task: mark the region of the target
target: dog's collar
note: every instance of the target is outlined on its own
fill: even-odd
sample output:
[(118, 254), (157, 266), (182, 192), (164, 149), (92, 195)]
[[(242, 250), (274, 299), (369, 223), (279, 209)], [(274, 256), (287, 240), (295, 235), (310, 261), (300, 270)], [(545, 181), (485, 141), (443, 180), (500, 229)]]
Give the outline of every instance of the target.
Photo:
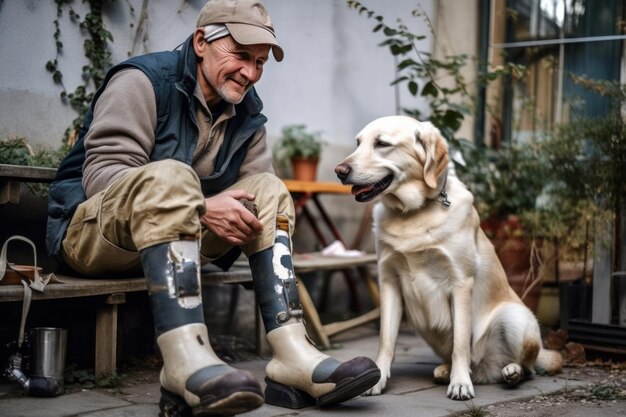
[(441, 187), (440, 191), (437, 197), (437, 201), (443, 206), (441, 207), (448, 208), (451, 204), (452, 203), (448, 200), (448, 196), (445, 190), (447, 182), (448, 171), (447, 167), (446, 169), (442, 177), (443, 177), (443, 183)]

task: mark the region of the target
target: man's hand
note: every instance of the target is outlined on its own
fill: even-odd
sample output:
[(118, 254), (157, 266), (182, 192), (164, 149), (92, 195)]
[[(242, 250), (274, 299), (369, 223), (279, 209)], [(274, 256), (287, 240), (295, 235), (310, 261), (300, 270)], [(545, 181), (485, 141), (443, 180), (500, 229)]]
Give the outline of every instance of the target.
[(229, 190), (205, 199), (205, 204), (206, 212), (200, 219), (201, 223), (215, 235), (230, 244), (238, 246), (249, 242), (259, 235), (263, 229), (263, 224), (238, 200), (243, 199), (253, 201), (256, 197), (243, 190)]

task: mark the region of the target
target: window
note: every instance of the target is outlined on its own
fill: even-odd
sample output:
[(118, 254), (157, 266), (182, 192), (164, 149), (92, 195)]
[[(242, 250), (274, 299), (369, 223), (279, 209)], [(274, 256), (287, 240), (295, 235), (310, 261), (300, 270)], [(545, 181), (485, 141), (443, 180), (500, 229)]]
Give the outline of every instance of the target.
[(498, 125), (498, 129), (493, 128), (491, 142), (497, 146), (501, 140), (523, 141), (537, 138), (556, 124), (569, 121), (578, 115), (597, 116), (605, 114), (608, 109), (608, 101), (587, 91), (573, 82), (572, 76), (585, 76), (595, 79), (620, 80), (623, 42), (626, 38), (624, 28), (624, 0), (492, 0), (492, 20), (491, 39), (492, 57), (527, 67), (527, 78), (515, 81), (509, 79), (498, 94), (501, 99), (499, 109), (491, 123)]

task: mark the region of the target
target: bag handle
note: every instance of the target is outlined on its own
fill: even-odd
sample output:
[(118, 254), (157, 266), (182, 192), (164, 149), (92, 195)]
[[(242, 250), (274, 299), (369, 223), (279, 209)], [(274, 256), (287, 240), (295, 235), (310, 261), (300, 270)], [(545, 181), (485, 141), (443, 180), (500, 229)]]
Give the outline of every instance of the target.
[(45, 287), (50, 280), (51, 274), (44, 274), (46, 278), (42, 278), (38, 271), (37, 264), (37, 254), (36, 247), (32, 241), (24, 236), (14, 235), (7, 239), (3, 245), (0, 255), (0, 281), (2, 280), (6, 272), (7, 266), (7, 251), (9, 242), (15, 240), (20, 240), (29, 244), (33, 249), (34, 271), (33, 269), (34, 276), (33, 281), (28, 284), (29, 287), (36, 291), (43, 292)]
[(24, 288), (24, 296), (18, 341), (18, 348), (21, 348), (24, 340), (24, 332), (25, 324), (31, 302), (33, 289), (43, 293), (45, 286), (49, 281), (52, 274), (47, 274), (46, 279), (42, 279), (38, 272), (37, 263), (37, 257), (36, 248), (33, 242), (24, 236), (14, 235), (5, 241), (5, 242), (0, 253), (0, 281), (3, 279), (7, 268), (7, 250), (9, 241), (20, 240), (29, 244), (33, 248), (34, 268), (34, 279), (31, 283), (29, 279), (22, 279), (21, 281)]

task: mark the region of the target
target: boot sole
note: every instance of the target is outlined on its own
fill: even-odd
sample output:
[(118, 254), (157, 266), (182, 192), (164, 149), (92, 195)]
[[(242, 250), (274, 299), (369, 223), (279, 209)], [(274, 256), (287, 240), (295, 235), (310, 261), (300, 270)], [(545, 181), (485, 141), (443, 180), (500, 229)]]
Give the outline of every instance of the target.
[(336, 385), (334, 390), (322, 396), (317, 400), (304, 391), (279, 383), (268, 378), (265, 378), (266, 386), (265, 393), (266, 403), (273, 405), (294, 409), (298, 409), (316, 405), (320, 407), (331, 406), (335, 405), (353, 398), (363, 393), (376, 384), (380, 379), (381, 374), (379, 369), (371, 369), (353, 378), (348, 378)]
[(264, 404), (264, 399), (262, 395), (258, 393), (249, 391), (241, 391), (233, 393), (228, 396), (207, 404), (202, 403), (195, 407), (190, 407), (182, 397), (163, 388), (160, 389), (162, 394), (159, 406), (161, 412), (159, 417), (191, 417), (216, 416), (220, 415), (223, 416), (234, 415), (247, 412), (258, 408)]
[(318, 400), (318, 406), (322, 407), (335, 405), (355, 397), (363, 393), (376, 384), (380, 380), (381, 374), (380, 369), (377, 368), (366, 371), (356, 377), (342, 381), (336, 386), (334, 390), (322, 396)]

